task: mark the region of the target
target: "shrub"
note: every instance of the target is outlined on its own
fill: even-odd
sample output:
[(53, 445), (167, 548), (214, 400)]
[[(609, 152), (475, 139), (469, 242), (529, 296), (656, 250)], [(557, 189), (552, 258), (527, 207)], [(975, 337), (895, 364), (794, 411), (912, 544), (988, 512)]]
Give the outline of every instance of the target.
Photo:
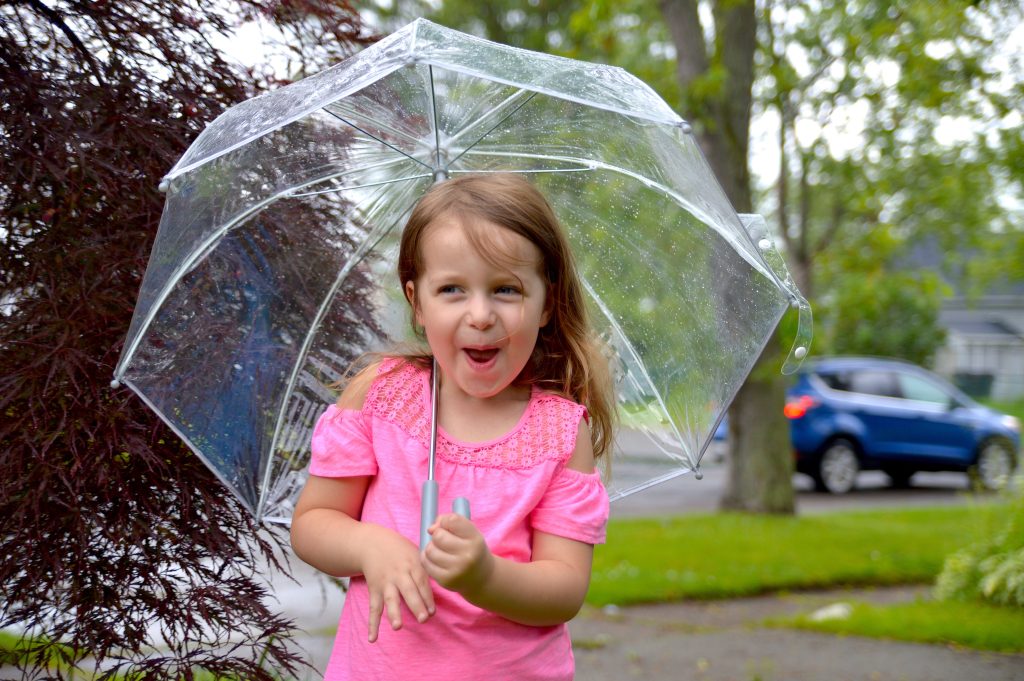
[(948, 557), (936, 583), (936, 597), (943, 600), (980, 600), (1002, 605), (1024, 608), (1024, 481), (1018, 481), (1008, 493), (1009, 499), (1007, 505), (996, 506), (998, 512), (1006, 514), (994, 523), (994, 528), (985, 539)]

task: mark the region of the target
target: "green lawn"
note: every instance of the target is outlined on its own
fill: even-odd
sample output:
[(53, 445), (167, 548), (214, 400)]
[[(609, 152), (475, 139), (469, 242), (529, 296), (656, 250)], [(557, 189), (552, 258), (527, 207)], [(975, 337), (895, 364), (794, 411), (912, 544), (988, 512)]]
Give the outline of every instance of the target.
[(996, 401), (988, 399), (982, 399), (981, 402), (992, 409), (1002, 413), (1012, 415), (1023, 421), (1024, 421), (1024, 399), (1012, 401)]
[(663, 519), (613, 520), (609, 523), (607, 544), (597, 548), (588, 602), (594, 605), (622, 605), (689, 598), (704, 599), (736, 597), (778, 590), (793, 590), (852, 585), (878, 585), (933, 582), (948, 554), (976, 540), (986, 506), (969, 506), (874, 510), (791, 517), (759, 516), (744, 514), (697, 514)]
[(854, 602), (852, 612), (848, 618), (814, 622), (806, 615), (769, 621), (767, 625), (798, 628), (842, 635), (856, 635), (925, 643), (958, 645), (974, 649), (1020, 653), (1024, 652), (1024, 611), (1016, 609), (974, 602), (939, 602), (924, 600), (910, 603), (882, 606)]

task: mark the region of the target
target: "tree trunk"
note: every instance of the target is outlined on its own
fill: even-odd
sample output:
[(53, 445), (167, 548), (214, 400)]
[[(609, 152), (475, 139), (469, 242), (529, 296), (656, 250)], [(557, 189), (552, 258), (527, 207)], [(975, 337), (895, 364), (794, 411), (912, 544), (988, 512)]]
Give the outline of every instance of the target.
[[(750, 181), (747, 162), (756, 29), (755, 5), (753, 0), (722, 0), (714, 5), (715, 36), (713, 50), (708, 51), (695, 0), (661, 0), (661, 10), (676, 48), (679, 62), (677, 73), (683, 93), (691, 92), (694, 82), (706, 75), (712, 64), (720, 65), (726, 73), (724, 86), (699, 100), (685, 95), (700, 146), (724, 190), (738, 213), (752, 210)], [(787, 423), (782, 414), (786, 390), (780, 370), (782, 362), (778, 338), (769, 341), (751, 375), (738, 393), (730, 409), (730, 436), (731, 448), (727, 486), (720, 503), (723, 508), (772, 513), (791, 513), (795, 510), (792, 477), (793, 464)]]
[(777, 333), (770, 339), (750, 376), (741, 388), (731, 406), (729, 414), (729, 439), (731, 446), (728, 462), (728, 481), (719, 505), (724, 509), (763, 513), (793, 513), (795, 509), (792, 481), (793, 463), (788, 425), (781, 413), (785, 397), (785, 384), (779, 370), (782, 359)]

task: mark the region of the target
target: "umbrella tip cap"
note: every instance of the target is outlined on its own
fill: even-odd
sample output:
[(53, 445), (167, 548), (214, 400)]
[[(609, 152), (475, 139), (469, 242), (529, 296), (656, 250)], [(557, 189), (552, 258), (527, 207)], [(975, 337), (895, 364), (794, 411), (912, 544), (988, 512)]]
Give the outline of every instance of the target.
[(112, 389), (116, 389), (120, 387), (121, 385), (120, 381), (117, 379), (113, 379), (110, 383), (110, 388)]
[(694, 473), (695, 479), (700, 480), (702, 480), (704, 476), (702, 469), (699, 466), (694, 469)]
[(161, 193), (165, 193), (169, 190), (170, 182), (166, 177), (159, 182), (158, 189)]

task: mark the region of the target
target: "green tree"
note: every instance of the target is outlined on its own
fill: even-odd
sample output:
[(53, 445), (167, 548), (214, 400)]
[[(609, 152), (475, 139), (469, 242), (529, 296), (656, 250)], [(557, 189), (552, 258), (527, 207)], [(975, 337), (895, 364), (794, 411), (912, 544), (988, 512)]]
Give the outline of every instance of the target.
[(834, 299), (826, 306), (821, 325), (826, 336), (821, 343), (835, 353), (895, 357), (928, 366), (945, 340), (945, 332), (938, 324), (938, 316), (945, 287), (934, 273), (909, 274), (904, 272), (887, 273), (879, 269), (870, 273), (853, 272), (847, 275), (847, 281), (837, 288)]
[(833, 5), (790, 0), (765, 4), (762, 31), (764, 77), (758, 83), (760, 113), (776, 121), (778, 171), (763, 204), (777, 222), (797, 281), (806, 296), (827, 301), (849, 280), (850, 271), (891, 273), (911, 267), (913, 250), (924, 244), (937, 244), (943, 252), (942, 271), (947, 280), (966, 287), (1004, 276), (1020, 277), (1020, 268), (999, 260), (992, 234), (1020, 232), (1020, 214), (1005, 207), (1021, 199), (1021, 104), (1024, 100), (1019, 48), (1014, 59), (1009, 33), (1021, 20), (1020, 7), (1004, 2), (864, 2)]

